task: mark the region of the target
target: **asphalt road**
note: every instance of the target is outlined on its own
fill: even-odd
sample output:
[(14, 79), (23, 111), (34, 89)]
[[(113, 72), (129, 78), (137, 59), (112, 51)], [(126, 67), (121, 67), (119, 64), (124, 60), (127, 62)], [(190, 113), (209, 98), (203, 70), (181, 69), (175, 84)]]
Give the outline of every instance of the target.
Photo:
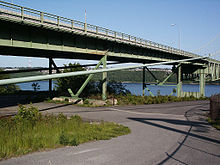
[[(220, 132), (213, 128), (205, 121), (209, 106), (209, 101), (189, 101), (191, 102), (186, 102), (162, 104), (120, 107), (120, 106), (100, 108), (84, 108), (71, 105), (65, 105), (46, 103), (40, 103), (34, 104), (44, 113), (52, 113), (56, 114), (61, 112), (67, 115), (71, 115), (78, 114), (88, 120), (100, 120), (117, 122), (127, 126), (132, 130), (131, 134), (115, 138), (105, 141), (98, 141), (82, 144), (76, 147), (67, 147), (41, 152), (37, 152), (23, 156), (2, 161), (0, 161), (0, 165), (62, 165), (136, 165), (169, 164), (193, 164), (205, 165), (210, 164), (215, 165), (220, 165)], [(16, 107), (0, 108), (0, 115), (2, 114), (9, 115), (15, 113)]]

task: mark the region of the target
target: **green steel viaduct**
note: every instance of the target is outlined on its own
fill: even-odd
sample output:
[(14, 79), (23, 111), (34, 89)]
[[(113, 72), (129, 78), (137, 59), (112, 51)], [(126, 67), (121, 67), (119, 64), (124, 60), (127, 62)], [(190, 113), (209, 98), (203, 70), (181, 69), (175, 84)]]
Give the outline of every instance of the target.
[[(205, 96), (205, 81), (215, 81), (220, 79), (220, 61), (215, 60), (208, 57), (204, 57), (185, 51), (139, 38), (130, 35), (100, 27), (48, 13), (32, 9), (2, 1), (0, 1), (0, 54), (5, 55), (35, 57), (41, 57), (49, 59), (49, 75), (35, 76), (22, 78), (17, 78), (0, 80), (0, 85), (2, 85), (40, 80), (49, 80), (49, 87), (51, 90), (51, 80), (55, 78), (79, 75), (88, 74), (89, 76), (78, 92), (74, 95), (69, 88), (69, 91), (72, 97), (78, 97), (86, 85), (95, 73), (103, 72), (103, 89), (102, 93), (103, 99), (106, 99), (106, 84), (107, 72), (125, 69), (138, 68), (143, 67), (143, 92), (147, 89), (145, 83), (145, 68), (149, 71), (147, 67), (157, 65), (173, 65), (173, 71), (164, 81), (160, 82), (157, 80), (157, 85), (163, 85), (172, 74), (177, 74), (177, 96), (180, 97), (192, 95), (198, 97)], [(52, 60), (56, 58), (71, 59), (99, 60), (94, 70), (88, 71), (52, 74), (52, 69), (60, 70)], [(200, 92), (182, 92), (182, 83), (183, 77), (190, 79), (198, 79), (200, 83)], [(107, 68), (107, 61), (113, 61), (119, 63), (139, 63), (139, 65), (133, 66), (127, 65), (123, 67)], [(98, 68), (102, 65), (101, 69)]]

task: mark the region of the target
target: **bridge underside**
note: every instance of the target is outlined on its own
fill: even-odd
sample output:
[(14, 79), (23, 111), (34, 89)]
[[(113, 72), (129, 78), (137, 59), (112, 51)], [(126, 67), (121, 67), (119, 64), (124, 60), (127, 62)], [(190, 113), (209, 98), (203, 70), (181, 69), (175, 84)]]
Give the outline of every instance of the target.
[[(152, 63), (164, 61), (168, 61), (185, 59), (188, 57), (181, 56), (177, 54), (168, 53), (139, 46), (136, 46), (107, 40), (94, 37), (89, 37), (85, 35), (80, 35), (55, 29), (50, 29), (46, 27), (42, 26), (38, 27), (27, 24), (21, 22), (19, 23), (0, 20), (0, 25), (1, 29), (0, 34), (0, 53), (3, 55), (12, 55), (17, 56), (36, 57), (53, 58), (76, 59), (99, 60), (108, 52), (108, 61), (130, 62), (139, 63)], [(204, 63), (204, 60), (197, 60), (194, 64)]]
[[(58, 58), (67, 59), (75, 59), (96, 60), (100, 61), (97, 66), (98, 68), (102, 62), (103, 68), (106, 68), (107, 61), (115, 61), (123, 63), (140, 63), (145, 64), (163, 62), (171, 62), (175, 60), (179, 60), (190, 59), (196, 55), (186, 55), (189, 53), (174, 49), (173, 49), (156, 44), (149, 46), (143, 45), (143, 43), (139, 44), (136, 40), (132, 42), (129, 35), (129, 40), (122, 39), (110, 36), (107, 34), (98, 33), (94, 35), (83, 29), (76, 31), (74, 29), (64, 28), (60, 26), (57, 16), (57, 25), (46, 24), (42, 21), (49, 21), (41, 19), (39, 23), (34, 16), (33, 18), (28, 16), (28, 22), (24, 18), (24, 14), (22, 17), (13, 15), (12, 13), (4, 14), (3, 15), (0, 10), (0, 55), (24, 56), (29, 57), (41, 57), (49, 59), (49, 73), (52, 74), (52, 65), (56, 66), (52, 59)], [(212, 68), (213, 75), (219, 78), (219, 64), (211, 64), (206, 60), (200, 58), (192, 61), (179, 63), (179, 62), (172, 63), (173, 67), (173, 73), (177, 74), (177, 96), (181, 97), (187, 95), (187, 93), (182, 92), (182, 86), (183, 74), (188, 75), (196, 75), (200, 80), (200, 94), (196, 97), (204, 96), (205, 74), (210, 74), (209, 69)], [(103, 72), (103, 99), (105, 99), (107, 73)], [(143, 92), (145, 89), (145, 78), (143, 75)], [(163, 85), (166, 81), (161, 82), (157, 82), (157, 85)], [(49, 87), (50, 91), (52, 86), (50, 79)], [(81, 88), (85, 88), (86, 82), (85, 82)], [(77, 97), (83, 89), (80, 89)], [(21, 14), (23, 10), (21, 7)], [(91, 75), (88, 80), (91, 78)]]

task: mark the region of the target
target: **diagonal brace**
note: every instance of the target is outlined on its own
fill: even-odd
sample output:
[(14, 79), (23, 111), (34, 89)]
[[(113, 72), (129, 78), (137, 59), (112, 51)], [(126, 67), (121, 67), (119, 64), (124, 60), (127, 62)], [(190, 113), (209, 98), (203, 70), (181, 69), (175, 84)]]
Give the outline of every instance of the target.
[[(173, 72), (171, 74), (166, 77), (163, 81), (158, 84), (159, 85), (163, 85), (169, 78), (175, 74), (173, 70)], [(175, 69), (176, 71), (177, 69), (180, 65), (179, 63)]]
[(146, 67), (146, 68), (151, 75), (156, 81), (158, 84), (159, 82), (159, 81), (156, 77), (149, 69), (149, 68)]
[[(71, 97), (73, 97), (78, 98), (79, 96), (82, 92), (86, 86), (92, 78), (94, 75), (95, 74), (90, 74), (87, 78), (83, 84), (80, 88), (75, 95), (73, 93), (71, 89), (69, 87), (68, 92), (70, 93)], [(98, 69), (101, 64), (103, 64), (105, 59), (107, 55), (105, 55), (99, 62), (96, 66), (94, 70)]]
[(51, 63), (54, 67), (56, 69), (57, 73), (61, 73), (57, 66), (53, 60), (54, 59), (51, 59)]

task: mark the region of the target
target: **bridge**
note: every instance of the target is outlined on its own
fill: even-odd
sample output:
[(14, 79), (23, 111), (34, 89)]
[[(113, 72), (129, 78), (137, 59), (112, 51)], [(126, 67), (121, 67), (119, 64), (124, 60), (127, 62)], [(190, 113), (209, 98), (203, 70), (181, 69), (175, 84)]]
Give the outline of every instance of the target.
[[(149, 90), (146, 85), (145, 70), (151, 71), (146, 67), (157, 65), (173, 65), (173, 71), (164, 81), (159, 82), (155, 76), (151, 73), (154, 77), (156, 81), (156, 85), (163, 85), (173, 74), (177, 74), (177, 96), (182, 97), (192, 95), (199, 97), (205, 96), (205, 81), (215, 81), (220, 79), (220, 61), (207, 57), (203, 57), (193, 53), (178, 49), (126, 34), (75, 20), (25, 7), (2, 1), (0, 1), (0, 54), (14, 56), (41, 57), (49, 59), (49, 75), (21, 78), (0, 80), (0, 85), (4, 85), (8, 84), (38, 80), (49, 80), (49, 89), (52, 89), (51, 79), (85, 74), (90, 74), (88, 78), (76, 94), (73, 94), (69, 88), (69, 91), (72, 97), (78, 97), (90, 79), (92, 78), (93, 74), (103, 72), (103, 99), (106, 99), (106, 84), (107, 72), (112, 71), (126, 69), (143, 67), (143, 94), (146, 89)], [(73, 59), (98, 60), (99, 62), (95, 68), (97, 70), (82, 72), (65, 74), (59, 73), (59, 69), (53, 60), (54, 58)], [(182, 92), (182, 79), (197, 79), (200, 83), (200, 92)], [(139, 63), (139, 65), (114, 68), (107, 68), (107, 61), (113, 61), (116, 63)], [(52, 69), (56, 69), (58, 73), (52, 75)], [(102, 65), (102, 69), (97, 69)], [(5, 74), (5, 72), (1, 72), (0, 74)]]

